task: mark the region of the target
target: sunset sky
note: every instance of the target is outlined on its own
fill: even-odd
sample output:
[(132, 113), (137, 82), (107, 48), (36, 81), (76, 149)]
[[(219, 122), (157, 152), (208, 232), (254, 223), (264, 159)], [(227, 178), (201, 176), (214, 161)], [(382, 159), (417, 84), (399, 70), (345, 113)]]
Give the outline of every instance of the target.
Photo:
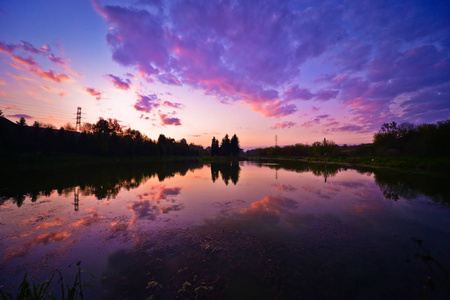
[(373, 135), (384, 122), (432, 123), (450, 118), (450, 2), (446, 1), (226, 1), (182, 1), (144, 0), (128, 1), (46, 0), (12, 1), (0, 0), (0, 108), (8, 119), (16, 122), (22, 115), (30, 126), (35, 120), (60, 126), (69, 122), (75, 124), (77, 106), (82, 108), (82, 122), (96, 122), (100, 117), (117, 119), (124, 128), (131, 127), (156, 140), (161, 133), (178, 140), (184, 137), (190, 143), (209, 146), (213, 135), (220, 140), (226, 134), (237, 134), (244, 149), (274, 145), (277, 134), (279, 145), (314, 142), (327, 138), (339, 144), (358, 144), (372, 141)]

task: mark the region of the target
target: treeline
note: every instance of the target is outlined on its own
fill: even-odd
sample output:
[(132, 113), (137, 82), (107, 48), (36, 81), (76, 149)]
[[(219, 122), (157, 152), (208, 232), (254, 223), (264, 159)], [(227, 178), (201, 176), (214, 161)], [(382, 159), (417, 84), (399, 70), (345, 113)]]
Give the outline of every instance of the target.
[(328, 140), (324, 140), (324, 142), (315, 142), (311, 145), (301, 144), (289, 145), (291, 146), (277, 147), (259, 148), (246, 151), (246, 156), (260, 156), (267, 157), (275, 156), (292, 157), (307, 157), (330, 156), (337, 156), (342, 154), (342, 150), (348, 148), (347, 146), (343, 147), (336, 145), (334, 141)]
[(213, 137), (210, 149), (210, 152), (211, 156), (238, 156), (242, 151), (239, 140), (236, 134), (232, 135), (231, 141), (227, 133), (224, 138), (222, 140), (219, 147), (219, 141), (214, 137)]
[(416, 125), (409, 123), (403, 123), (399, 125), (395, 122), (388, 123), (384, 123), (381, 128), (374, 136), (372, 144), (363, 144), (351, 146), (344, 145), (340, 146), (329, 140), (324, 140), (324, 142), (315, 142), (311, 145), (299, 144), (281, 147), (271, 147), (248, 150), (244, 155), (249, 156), (272, 157), (280, 156), (287, 157), (315, 157), (362, 156), (429, 156), (450, 157), (450, 119), (434, 124), (426, 124)]
[(31, 126), (27, 126), (24, 118), (15, 124), (5, 118), (0, 117), (0, 150), (18, 153), (71, 153), (92, 155), (147, 156), (191, 156), (208, 155), (208, 152), (201, 146), (190, 144), (184, 139), (176, 141), (161, 134), (156, 142), (152, 140), (137, 130), (129, 128), (123, 131), (117, 120), (113, 119), (99, 119), (97, 123), (84, 123), (80, 132), (72, 131), (76, 129), (69, 124), (57, 130), (51, 125), (45, 125), (36, 122)]
[(384, 123), (381, 128), (374, 136), (373, 145), (377, 154), (383, 154), (391, 156), (396, 155), (432, 156), (450, 156), (450, 119), (434, 124), (426, 124), (416, 125), (409, 123), (402, 123), (398, 125), (396, 122)]

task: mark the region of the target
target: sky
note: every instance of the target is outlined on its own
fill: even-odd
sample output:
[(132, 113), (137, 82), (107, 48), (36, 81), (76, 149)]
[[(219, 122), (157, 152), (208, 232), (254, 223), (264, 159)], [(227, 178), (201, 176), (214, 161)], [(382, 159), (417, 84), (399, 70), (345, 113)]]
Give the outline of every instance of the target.
[(25, 116), (29, 126), (36, 121), (61, 126), (69, 122), (75, 124), (77, 107), (82, 107), (82, 122), (96, 123), (100, 118), (116, 118), (124, 128), (137, 129), (153, 140), (161, 135), (208, 147), (213, 136), (221, 140), (226, 134), (237, 135), (244, 149), (273, 146), (276, 135), (278, 145), (308, 144), (325, 139), (341, 144), (369, 143), (382, 124), (388, 122), (433, 123), (450, 118), (450, 3), (446, 1), (270, 1), (248, 0), (244, 1), (144, 0), (127, 1), (111, 0), (66, 0), (0, 0), (0, 108), (5, 116), (14, 122)]

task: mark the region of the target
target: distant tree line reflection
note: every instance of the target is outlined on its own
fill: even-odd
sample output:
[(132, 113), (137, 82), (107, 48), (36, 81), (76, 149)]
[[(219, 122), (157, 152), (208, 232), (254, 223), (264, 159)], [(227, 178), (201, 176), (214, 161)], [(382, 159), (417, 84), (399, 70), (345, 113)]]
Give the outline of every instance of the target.
[(215, 182), (219, 177), (219, 173), (220, 173), (222, 180), (226, 183), (224, 184), (228, 185), (230, 180), (235, 185), (236, 185), (239, 179), (239, 175), (241, 170), (239, 163), (239, 161), (229, 161), (227, 162), (211, 163), (211, 173), (212, 181)]
[(0, 197), (0, 205), (10, 199), (20, 207), (23, 203), (25, 199), (30, 198), (32, 202), (38, 201), (38, 197), (49, 196), (55, 191), (60, 195), (68, 195), (74, 192), (77, 187), (79, 187), (77, 191), (82, 195), (88, 196), (93, 195), (99, 200), (115, 198), (122, 187), (129, 190), (137, 187), (152, 177), (157, 177), (160, 182), (177, 174), (184, 176), (187, 172), (203, 167), (202, 163), (196, 160), (182, 160), (180, 161), (156, 161), (149, 163), (124, 163), (93, 165), (85, 165), (78, 167), (74, 166), (69, 169), (63, 168), (54, 168), (38, 170), (32, 170), (24, 168), (7, 170), (1, 174)]
[[(98, 200), (115, 198), (122, 188), (129, 190), (139, 186), (150, 178), (157, 177), (159, 181), (178, 175), (184, 176), (188, 171), (192, 171), (203, 167), (203, 163), (196, 160), (181, 160), (179, 161), (159, 161), (135, 164), (131, 163), (122, 163), (102, 165), (84, 165), (79, 167), (44, 169), (26, 169), (26, 168), (6, 170), (0, 174), (0, 205), (11, 199), (19, 208), (27, 198), (34, 202), (44, 196), (49, 196), (55, 191), (60, 195), (78, 194), (87, 196), (94, 195)], [(448, 174), (436, 173), (427, 174), (396, 171), (385, 169), (351, 168), (362, 174), (373, 175), (376, 183), (386, 199), (397, 201), (401, 198), (406, 199), (415, 199), (422, 195), (429, 197), (432, 201), (445, 204), (450, 204), (450, 192), (446, 184), (450, 179)], [(276, 170), (286, 170), (299, 173), (310, 172), (316, 176), (323, 177), (325, 182), (339, 173), (348, 169), (347, 167), (336, 165), (310, 164), (298, 161), (279, 161), (275, 164), (258, 163), (260, 167), (266, 167)], [(214, 183), (220, 177), (227, 186), (231, 182), (236, 185), (240, 177), (241, 167), (238, 161), (211, 163), (211, 178)]]
[[(420, 173), (404, 172), (399, 170), (363, 168), (355, 168), (351, 167), (359, 173), (367, 175), (374, 175), (375, 182), (379, 187), (385, 198), (396, 201), (401, 198), (408, 199), (414, 199), (422, 195), (429, 197), (434, 202), (446, 204), (450, 204), (450, 190), (447, 185), (450, 180), (450, 175), (442, 173)], [(267, 167), (275, 169), (282, 169), (300, 173), (309, 172), (317, 176), (323, 176), (325, 181), (341, 172), (350, 168), (335, 164), (312, 164), (300, 161), (283, 161), (279, 160), (276, 164), (268, 164)], [(261, 167), (266, 164), (260, 163)]]

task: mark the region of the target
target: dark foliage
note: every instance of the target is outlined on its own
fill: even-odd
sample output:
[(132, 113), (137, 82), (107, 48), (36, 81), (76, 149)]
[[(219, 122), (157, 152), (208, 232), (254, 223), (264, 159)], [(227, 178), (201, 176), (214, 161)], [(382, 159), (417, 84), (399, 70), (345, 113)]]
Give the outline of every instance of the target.
[(374, 136), (373, 144), (378, 154), (390, 156), (397, 155), (430, 156), (450, 156), (450, 119), (434, 124), (426, 124), (416, 125), (409, 123), (403, 123), (399, 125), (395, 122), (388, 123), (384, 123), (381, 128)]
[(236, 134), (234, 134), (230, 141), (228, 134), (226, 134), (221, 143), (219, 148), (219, 141), (214, 137), (213, 137), (211, 145), (210, 152), (211, 156), (239, 156), (242, 151), (239, 140)]
[(0, 118), (0, 151), (19, 153), (72, 153), (90, 155), (143, 156), (164, 156), (168, 155), (189, 156), (197, 156), (207, 154), (203, 147), (192, 144), (187, 144), (186, 140), (176, 141), (161, 135), (157, 142), (150, 139), (138, 131), (131, 129), (122, 130), (120, 125), (116, 119), (100, 119), (96, 124), (85, 123), (82, 127), (82, 132), (77, 132), (69, 130), (70, 126), (56, 130), (49, 125), (41, 126), (42, 124), (36, 122), (32, 126), (28, 126), (23, 122), (18, 122), (21, 124), (15, 124), (4, 118)]

